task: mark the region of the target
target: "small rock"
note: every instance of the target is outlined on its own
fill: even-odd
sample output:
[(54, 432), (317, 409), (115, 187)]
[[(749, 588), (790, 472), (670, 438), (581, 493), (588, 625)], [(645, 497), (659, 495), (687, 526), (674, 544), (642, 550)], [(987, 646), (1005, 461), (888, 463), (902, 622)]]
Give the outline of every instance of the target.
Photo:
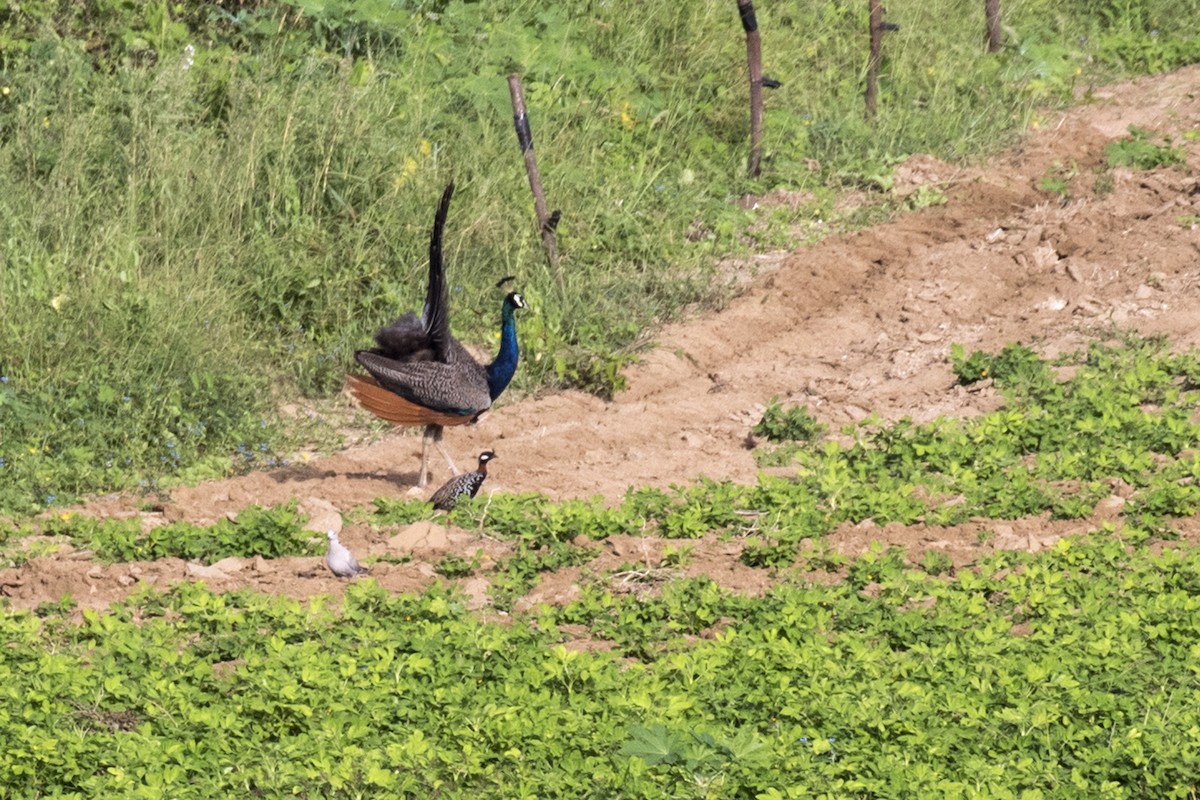
[(389, 551), (413, 552), (424, 551), (438, 551), (446, 549), (449, 544), (448, 530), (442, 526), (427, 520), (421, 520), (413, 523), (387, 541)]
[(1056, 265), (1059, 261), (1058, 255), (1054, 248), (1048, 245), (1042, 245), (1035, 248), (1030, 255), (1030, 259), (1035, 268), (1041, 270), (1047, 270)]
[(341, 534), (343, 522), (341, 514), (332, 503), (324, 499), (316, 497), (309, 497), (302, 500), (298, 505), (299, 511), (309, 517), (302, 530), (325, 534), (330, 531)]
[(1041, 242), (1043, 236), (1044, 228), (1038, 224), (1028, 229), (1022, 240), (1021, 245), (1023, 249), (1035, 247)]
[[(139, 523), (142, 533), (146, 534), (156, 528), (164, 526), (172, 522), (165, 513), (148, 513), (140, 516)], [(182, 517), (181, 512), (178, 516)]]
[(185, 566), (185, 571), (188, 576), (211, 580), (226, 580), (230, 577), (224, 572), (213, 565), (207, 566), (192, 562), (188, 562)]
[(1125, 506), (1126, 502), (1125, 498), (1117, 495), (1111, 495), (1097, 503), (1094, 510), (1095, 514), (1105, 519), (1111, 519), (1117, 517)]
[(1143, 284), (1138, 286), (1135, 292), (1135, 299), (1144, 300), (1151, 298), (1155, 291), (1148, 285)]
[(488, 591), (490, 585), (487, 579), (479, 576), (475, 576), (460, 584), (460, 589), (467, 596), (466, 608), (473, 611), (486, 607), (490, 602)]
[(214, 568), (226, 573), (237, 572), (241, 570), (246, 565), (246, 560), (240, 557), (232, 556), (220, 560), (211, 565)]
[(985, 243), (992, 244), (998, 241), (1004, 236), (1005, 232), (1003, 228), (998, 227), (985, 236)]

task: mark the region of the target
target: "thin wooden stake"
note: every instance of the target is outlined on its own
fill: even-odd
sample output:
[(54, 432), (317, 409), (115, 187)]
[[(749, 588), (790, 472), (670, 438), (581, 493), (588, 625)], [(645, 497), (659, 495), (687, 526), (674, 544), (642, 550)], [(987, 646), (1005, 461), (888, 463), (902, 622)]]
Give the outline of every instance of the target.
[[(530, 186), (535, 202), (535, 209), (544, 247), (550, 267), (557, 271), (556, 235), (555, 231), (561, 212), (549, 213), (543, 188), (541, 182), (533, 147), (533, 138), (525, 107), (520, 75), (515, 73), (507, 76), (513, 105), (515, 129), (524, 160)], [(561, 275), (556, 273), (557, 280), (561, 281)]]
[(870, 49), (867, 76), (867, 83), (865, 96), (867, 120), (874, 120), (876, 113), (878, 86), (878, 79), (882, 57), (883, 12), (881, 0), (870, 0), (869, 25)]
[(1001, 48), (1001, 23), (1000, 0), (985, 0), (985, 12), (988, 42), (988, 52), (998, 52)]
[(760, 173), (763, 125), (761, 42), (752, 0), (737, 0), (739, 13), (746, 36), (747, 58), (748, 63), (751, 123), (751, 144), (748, 162), (748, 171), (751, 177), (758, 177)]

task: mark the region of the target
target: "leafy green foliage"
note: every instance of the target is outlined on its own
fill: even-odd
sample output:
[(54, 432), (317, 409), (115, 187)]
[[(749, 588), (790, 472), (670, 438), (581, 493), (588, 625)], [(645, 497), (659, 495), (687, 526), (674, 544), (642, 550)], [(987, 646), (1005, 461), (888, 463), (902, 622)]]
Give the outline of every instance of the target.
[(448, 578), (454, 578), (472, 575), (479, 567), (483, 556), (478, 550), (470, 560), (454, 554), (450, 554), (443, 557), (434, 568), (438, 574)]
[(316, 555), (324, 552), (324, 544), (315, 540), (313, 534), (302, 529), (303, 520), (294, 503), (267, 509), (254, 506), (245, 509), (233, 520), (224, 519), (207, 528), (181, 521), (143, 530), (138, 520), (98, 520), (78, 514), (63, 514), (46, 521), (42, 533), (70, 537), (79, 548), (90, 550), (102, 561), (152, 560), (167, 557), (176, 557), (208, 564), (230, 556), (274, 558), (287, 555)]
[(425, 500), (389, 498), (378, 498), (373, 501), (374, 509), (370, 516), (371, 521), (376, 524), (385, 525), (403, 526), (419, 520), (429, 518), (432, 512), (431, 505)]
[(1181, 148), (1171, 146), (1169, 140), (1164, 144), (1157, 144), (1152, 141), (1152, 132), (1133, 126), (1129, 127), (1130, 137), (1111, 142), (1105, 147), (1105, 159), (1110, 167), (1124, 167), (1145, 170), (1184, 163), (1185, 155)]
[(1078, 169), (1073, 162), (1069, 168), (1058, 162), (1055, 162), (1051, 169), (1038, 181), (1038, 189), (1053, 193), (1065, 200), (1068, 196), (1068, 186), (1070, 181), (1078, 175)]
[[(577, 604), (499, 623), (478, 621), (466, 612), (459, 597), (438, 587), (418, 596), (393, 596), (367, 579), (348, 586), (340, 607), (244, 593), (220, 595), (183, 583), (164, 594), (146, 592), (103, 614), (88, 610), (71, 623), (69, 603), (0, 615), (6, 657), (0, 664), (0, 789), (13, 796), (165, 795), (184, 780), (194, 798), (293, 794), (328, 797), (426, 796), (511, 798), (515, 787), (537, 796), (813, 797), (832, 792), (865, 796), (1188, 796), (1200, 771), (1195, 735), (1200, 709), (1183, 701), (1194, 685), (1200, 622), (1200, 552), (1109, 532), (1065, 541), (1039, 554), (1001, 554), (950, 577), (888, 567), (886, 552), (870, 563), (876, 590), (865, 594), (851, 585), (783, 584), (761, 598), (738, 598), (703, 580), (668, 584), (657, 599), (587, 589)], [(617, 651), (560, 647), (567, 626), (584, 626), (595, 642), (612, 641)]]
[(1042, 362), (1033, 350), (1023, 345), (1009, 344), (997, 355), (978, 351), (965, 358), (962, 346), (954, 343), (951, 347), (952, 370), (961, 384), (967, 385), (989, 377), (1002, 387), (1019, 389), (1029, 394), (1038, 389), (1047, 390), (1052, 383), (1052, 377), (1047, 365)]
[(772, 442), (786, 442), (791, 441), (810, 442), (820, 437), (825, 432), (825, 427), (809, 414), (806, 406), (795, 406), (785, 409), (780, 406), (777, 397), (773, 397), (760, 420), (751, 430), (752, 435), (763, 437)]

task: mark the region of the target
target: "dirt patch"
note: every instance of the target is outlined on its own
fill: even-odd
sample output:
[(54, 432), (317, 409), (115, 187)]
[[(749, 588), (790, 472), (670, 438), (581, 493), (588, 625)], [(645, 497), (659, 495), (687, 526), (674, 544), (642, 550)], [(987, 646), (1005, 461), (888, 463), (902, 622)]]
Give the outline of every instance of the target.
[[(630, 486), (683, 484), (700, 476), (752, 483), (758, 470), (744, 441), (772, 396), (807, 406), (822, 421), (836, 426), (877, 413), (888, 420), (981, 414), (998, 406), (994, 391), (957, 387), (946, 358), (951, 344), (991, 351), (1018, 340), (1050, 355), (1070, 351), (1115, 326), (1168, 337), (1179, 347), (1200, 344), (1200, 182), (1200, 143), (1183, 137), (1200, 129), (1200, 67), (1098, 91), (1092, 103), (1046, 119), (1020, 146), (977, 168), (957, 168), (923, 156), (912, 159), (897, 176), (905, 193), (930, 185), (948, 200), (863, 232), (833, 237), (793, 253), (763, 255), (743, 294), (721, 312), (664, 328), (653, 351), (627, 373), (629, 388), (609, 404), (581, 393), (565, 392), (503, 404), (473, 428), (447, 431), (447, 444), (461, 464), (485, 448), (500, 454), (485, 491), (540, 492), (555, 498), (597, 495), (616, 502)], [(297, 466), (172, 491), (164, 515), (206, 523), (245, 507), (313, 497), (342, 512), (380, 497), (413, 495), (421, 440), (416, 433), (393, 436)], [(338, 591), (344, 584), (324, 573), (317, 558), (228, 564), (224, 577), (191, 575), (182, 561), (108, 566), (47, 556), (0, 574), (0, 588), (17, 605), (35, 605), (70, 592), (81, 605), (99, 607), (142, 585), (202, 578), (217, 588), (248, 586), (293, 597)], [(830, 538), (836, 548), (860, 552), (873, 540), (945, 551), (956, 564), (978, 555), (980, 525), (949, 528), (844, 527)], [(1187, 165), (1145, 172), (1117, 170), (1098, 180), (1105, 146), (1132, 125), (1167, 135), (1186, 148)], [(769, 571), (743, 568), (732, 545), (713, 545), (680, 569), (687, 574), (707, 574), (738, 591), (759, 592), (770, 581)], [(393, 591), (416, 590), (436, 579), (436, 553), (416, 553), (408, 564), (377, 563), (373, 577)], [(1035, 519), (1014, 521), (1007, 532), (994, 530), (990, 546), (1033, 549), (1078, 528)], [(524, 604), (567, 599), (583, 572), (605, 570), (615, 541), (594, 565), (547, 577)], [(380, 534), (350, 525), (342, 538), (361, 555), (388, 550)], [(90, 503), (86, 512), (111, 517), (137, 510), (138, 498), (117, 496)], [(1037, 188), (1047, 174), (1063, 176), (1065, 195)], [(450, 550), (484, 546), (470, 536), (446, 541)], [(760, 208), (796, 200), (785, 192), (761, 199)]]

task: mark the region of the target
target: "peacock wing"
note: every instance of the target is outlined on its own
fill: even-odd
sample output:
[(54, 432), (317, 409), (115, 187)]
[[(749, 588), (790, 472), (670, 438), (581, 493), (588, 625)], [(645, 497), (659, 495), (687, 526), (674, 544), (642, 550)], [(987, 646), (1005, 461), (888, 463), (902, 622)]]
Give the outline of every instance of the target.
[(438, 412), (473, 417), (487, 409), (491, 403), (485, 371), (475, 362), (446, 364), (434, 361), (414, 362), (398, 362), (369, 351), (357, 351), (356, 359), (382, 387), (413, 403)]
[(435, 353), (422, 322), (415, 314), (410, 312), (377, 331), (374, 336), (377, 346), (371, 350), (379, 355), (401, 362), (435, 360)]

